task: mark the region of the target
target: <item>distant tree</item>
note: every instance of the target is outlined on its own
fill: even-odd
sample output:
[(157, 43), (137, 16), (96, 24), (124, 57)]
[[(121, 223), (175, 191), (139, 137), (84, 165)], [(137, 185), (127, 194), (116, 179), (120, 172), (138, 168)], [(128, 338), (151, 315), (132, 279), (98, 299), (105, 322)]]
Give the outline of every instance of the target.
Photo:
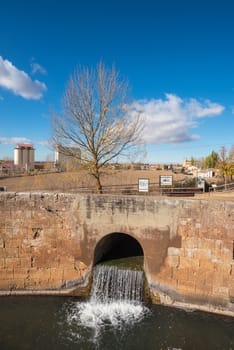
[(195, 159), (192, 155), (190, 162), (191, 162), (191, 166), (195, 166)]
[(222, 146), (219, 153), (219, 157), (218, 168), (220, 175), (224, 177), (225, 184), (226, 184), (228, 179), (232, 179), (232, 178), (234, 174), (234, 156), (233, 158), (234, 152), (234, 147), (233, 145), (228, 153), (228, 150), (225, 148), (227, 147)]
[(232, 145), (229, 151), (229, 159), (231, 163), (234, 163), (234, 145)]
[(234, 145), (232, 145), (229, 151), (228, 158), (230, 171), (229, 171), (231, 179), (232, 180), (234, 176)]
[(205, 163), (205, 158), (202, 157), (202, 158), (197, 159), (196, 162), (198, 168), (204, 169), (205, 168), (204, 161)]
[(77, 156), (74, 148), (79, 148), (81, 152), (79, 159), (81, 166), (85, 168), (96, 180), (96, 184), (97, 192), (102, 193), (101, 174), (106, 164), (117, 159), (117, 157), (130, 152), (139, 142), (144, 124), (139, 113), (134, 118), (128, 114), (128, 108), (126, 103), (126, 99), (128, 87), (126, 82), (120, 79), (120, 76), (114, 67), (110, 68), (105, 67), (103, 63), (99, 63), (95, 69), (83, 68), (78, 69), (70, 79), (66, 89), (63, 104), (63, 111), (62, 115), (53, 117), (53, 142), (59, 145), (62, 152), (66, 155), (76, 158)]
[(214, 151), (212, 151), (210, 155), (207, 156), (204, 160), (204, 164), (206, 168), (216, 168), (217, 165), (219, 160), (219, 154)]

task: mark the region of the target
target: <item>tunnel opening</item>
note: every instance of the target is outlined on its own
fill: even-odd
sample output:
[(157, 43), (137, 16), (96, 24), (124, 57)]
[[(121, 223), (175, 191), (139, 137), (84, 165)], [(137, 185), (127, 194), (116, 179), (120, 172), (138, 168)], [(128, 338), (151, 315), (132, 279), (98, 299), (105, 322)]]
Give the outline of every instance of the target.
[(121, 233), (116, 232), (108, 235), (102, 238), (98, 243), (95, 249), (94, 254), (94, 260), (93, 265), (111, 260), (127, 258), (132, 257), (138, 257), (138, 256), (143, 258), (144, 254), (143, 250), (139, 242), (134, 238), (127, 234)]

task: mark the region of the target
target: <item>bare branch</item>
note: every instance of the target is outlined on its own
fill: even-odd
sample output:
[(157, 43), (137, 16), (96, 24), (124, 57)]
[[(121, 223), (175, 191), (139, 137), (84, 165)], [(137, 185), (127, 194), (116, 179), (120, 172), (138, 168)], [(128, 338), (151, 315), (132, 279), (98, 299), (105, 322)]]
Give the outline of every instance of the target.
[(53, 142), (60, 145), (60, 149), (66, 154), (70, 156), (77, 157), (77, 152), (74, 151), (75, 147), (80, 148), (80, 160), (82, 163), (97, 180), (97, 190), (101, 192), (100, 172), (103, 166), (130, 149), (140, 142), (141, 135), (144, 124), (140, 114), (133, 116), (128, 113), (127, 109), (126, 98), (128, 89), (128, 85), (126, 81), (120, 79), (120, 76), (113, 65), (109, 70), (102, 62), (97, 65), (96, 69), (81, 68), (75, 71), (73, 76), (69, 80), (65, 93), (63, 101), (63, 111), (61, 116), (55, 116), (53, 120)]

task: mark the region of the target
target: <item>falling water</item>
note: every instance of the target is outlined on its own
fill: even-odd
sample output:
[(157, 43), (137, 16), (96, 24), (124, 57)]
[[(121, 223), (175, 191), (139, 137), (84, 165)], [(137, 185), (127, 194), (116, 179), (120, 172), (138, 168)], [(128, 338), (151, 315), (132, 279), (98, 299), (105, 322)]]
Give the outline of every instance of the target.
[(99, 265), (94, 270), (93, 281), (91, 295), (91, 302), (114, 303), (112, 302), (121, 301), (133, 302), (139, 304), (142, 300), (143, 296), (143, 292), (144, 278), (143, 271), (131, 270), (119, 269), (115, 266), (111, 266)]
[(141, 321), (149, 311), (147, 307), (142, 304), (144, 284), (144, 275), (143, 271), (139, 271), (123, 269), (119, 269), (114, 266), (109, 266), (101, 265), (95, 267), (93, 273), (93, 280), (90, 300), (82, 303), (78, 303), (72, 313), (69, 313), (69, 321), (72, 323), (76, 322), (82, 326), (95, 330), (95, 337), (99, 335), (100, 331), (108, 325), (119, 328), (127, 324), (129, 325)]

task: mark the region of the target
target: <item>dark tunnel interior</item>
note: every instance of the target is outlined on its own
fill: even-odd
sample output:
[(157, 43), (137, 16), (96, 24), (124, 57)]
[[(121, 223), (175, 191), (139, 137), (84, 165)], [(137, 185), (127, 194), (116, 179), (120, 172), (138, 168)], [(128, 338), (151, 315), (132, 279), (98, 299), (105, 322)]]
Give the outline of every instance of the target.
[(143, 250), (141, 246), (136, 239), (127, 234), (119, 233), (112, 233), (102, 238), (98, 243), (95, 249), (94, 256), (94, 266), (98, 263), (110, 260), (123, 258), (137, 256), (144, 256)]

